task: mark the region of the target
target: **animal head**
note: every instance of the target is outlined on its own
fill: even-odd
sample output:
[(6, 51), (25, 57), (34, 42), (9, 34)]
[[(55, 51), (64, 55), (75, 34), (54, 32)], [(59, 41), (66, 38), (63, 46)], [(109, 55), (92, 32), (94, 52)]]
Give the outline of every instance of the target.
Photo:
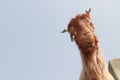
[[(91, 29), (89, 30), (94, 31), (94, 28), (92, 22), (90, 22), (90, 17), (91, 7), (90, 9), (85, 11), (86, 12), (82, 14), (78, 14), (76, 17), (72, 18), (68, 25), (68, 28), (63, 30), (62, 33), (66, 32), (70, 33), (71, 42), (72, 41), (73, 41), (77, 39), (78, 35), (78, 34), (82, 33), (86, 28), (86, 30)], [(86, 33), (85, 32), (85, 34), (86, 34)]]
[(79, 48), (82, 52), (83, 53), (85, 54), (92, 53), (97, 49), (97, 45), (98, 41), (94, 33), (94, 28), (92, 22), (90, 20), (90, 13), (91, 9), (87, 10), (89, 11), (86, 10), (85, 13), (77, 15), (76, 17), (72, 18), (68, 25), (67, 29), (64, 29), (62, 32), (62, 33), (67, 32), (70, 34), (71, 41), (75, 41)]

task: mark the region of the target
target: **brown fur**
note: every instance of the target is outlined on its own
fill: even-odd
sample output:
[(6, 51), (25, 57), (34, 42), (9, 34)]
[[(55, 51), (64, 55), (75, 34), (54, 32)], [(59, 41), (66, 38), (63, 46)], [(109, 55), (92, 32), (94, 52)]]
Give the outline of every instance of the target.
[(75, 41), (81, 53), (82, 62), (83, 64), (83, 68), (80, 78), (80, 80), (114, 80), (106, 68), (102, 57), (100, 54), (99, 48), (98, 45), (98, 41), (95, 35), (94, 30), (93, 24), (90, 20), (90, 16), (89, 14), (90, 10), (88, 11), (85, 12), (87, 13), (80, 14), (78, 15), (74, 18), (72, 18), (68, 25), (68, 27), (67, 31), (70, 33), (71, 41)]

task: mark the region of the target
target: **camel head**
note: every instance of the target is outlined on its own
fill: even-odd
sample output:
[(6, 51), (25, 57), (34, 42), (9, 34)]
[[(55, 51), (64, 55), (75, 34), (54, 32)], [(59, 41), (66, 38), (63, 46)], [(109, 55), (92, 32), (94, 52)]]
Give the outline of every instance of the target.
[(78, 36), (79, 38), (83, 36), (81, 35), (86, 35), (86, 37), (88, 33), (92, 32), (93, 33), (94, 32), (94, 28), (92, 22), (90, 22), (90, 15), (91, 7), (90, 9), (85, 11), (86, 12), (82, 14), (78, 14), (76, 17), (72, 18), (68, 25), (68, 28), (63, 30), (62, 33), (67, 32), (70, 34), (71, 41), (77, 40)]
[(76, 17), (72, 18), (68, 25), (67, 29), (64, 29), (62, 32), (62, 33), (67, 32), (70, 34), (71, 41), (75, 41), (79, 47), (84, 48), (88, 47), (89, 46), (93, 46), (97, 40), (94, 33), (94, 28), (92, 22), (90, 20), (90, 13), (91, 9), (87, 10), (86, 9), (85, 13), (81, 14), (78, 14)]

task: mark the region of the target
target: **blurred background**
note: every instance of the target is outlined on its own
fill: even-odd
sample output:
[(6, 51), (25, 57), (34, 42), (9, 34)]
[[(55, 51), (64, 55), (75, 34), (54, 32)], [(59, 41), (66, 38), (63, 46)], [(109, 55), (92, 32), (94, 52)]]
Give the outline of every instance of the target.
[(120, 58), (120, 8), (120, 0), (66, 0), (1, 0), (0, 3), (0, 80), (78, 80), (82, 67), (81, 59), (79, 53), (78, 49), (75, 43), (70, 41), (69, 33), (61, 34), (62, 30), (67, 27), (68, 24), (71, 19), (71, 18), (80, 13), (84, 13), (84, 11), (89, 9), (90, 8), (92, 9), (91, 14), (92, 21), (94, 24), (96, 34), (99, 40), (99, 46), (100, 44), (102, 54), (105, 60), (106, 65), (108, 65), (108, 61), (115, 58)]

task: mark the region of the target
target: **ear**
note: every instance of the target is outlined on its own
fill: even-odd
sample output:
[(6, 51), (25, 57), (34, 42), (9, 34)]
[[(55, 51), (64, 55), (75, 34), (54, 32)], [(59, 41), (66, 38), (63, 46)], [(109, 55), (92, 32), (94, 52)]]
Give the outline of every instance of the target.
[(89, 8), (88, 12), (86, 9), (86, 13), (89, 14), (91, 12), (91, 8)]
[(64, 33), (68, 31), (65, 29), (60, 33)]

